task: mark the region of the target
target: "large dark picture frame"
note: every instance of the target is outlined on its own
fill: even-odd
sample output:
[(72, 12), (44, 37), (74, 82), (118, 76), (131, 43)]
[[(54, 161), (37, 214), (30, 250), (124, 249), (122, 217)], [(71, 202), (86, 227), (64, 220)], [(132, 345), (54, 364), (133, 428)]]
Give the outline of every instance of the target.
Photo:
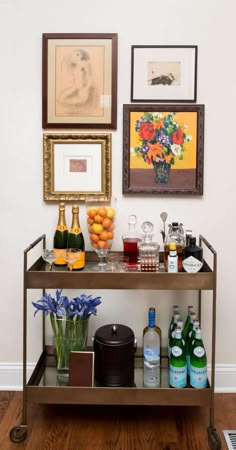
[(124, 104), (123, 109), (123, 194), (156, 194), (161, 195), (165, 194), (172, 195), (203, 195), (204, 143), (204, 105), (132, 105)]
[(117, 33), (91, 34), (56, 34), (51, 33), (42, 35), (43, 47), (43, 75), (42, 124), (43, 128), (71, 128), (116, 129), (117, 125), (117, 51), (118, 37)]

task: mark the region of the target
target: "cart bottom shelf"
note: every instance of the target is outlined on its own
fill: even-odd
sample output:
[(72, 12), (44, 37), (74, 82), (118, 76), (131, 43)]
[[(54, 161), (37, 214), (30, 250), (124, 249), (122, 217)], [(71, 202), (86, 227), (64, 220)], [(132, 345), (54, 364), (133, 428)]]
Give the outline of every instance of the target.
[(170, 388), (168, 381), (168, 372), (167, 359), (163, 359), (161, 370), (161, 383), (159, 388), (151, 388), (143, 387), (143, 379), (142, 358), (139, 357), (135, 358), (135, 374), (133, 386), (117, 387), (109, 387), (99, 386), (95, 381), (93, 387), (68, 386), (68, 376), (64, 374), (58, 374), (55, 365), (55, 357), (52, 355), (48, 355), (48, 348), (42, 354), (34, 370), (26, 387), (27, 397), (27, 402), (63, 404), (92, 404), (115, 405), (187, 405), (206, 406), (210, 407), (212, 403), (212, 390), (209, 385), (204, 389), (196, 389), (189, 387), (182, 389), (178, 389)]

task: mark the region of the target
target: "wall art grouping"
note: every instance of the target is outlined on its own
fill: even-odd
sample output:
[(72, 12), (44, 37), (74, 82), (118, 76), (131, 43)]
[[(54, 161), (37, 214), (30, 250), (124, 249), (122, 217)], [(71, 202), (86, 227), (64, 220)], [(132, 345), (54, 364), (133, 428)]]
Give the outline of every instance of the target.
[[(108, 201), (111, 197), (111, 134), (104, 134), (103, 130), (117, 128), (117, 101), (118, 37), (117, 33), (89, 34), (51, 34), (42, 35), (43, 45), (43, 99), (42, 118), (43, 128), (101, 129), (101, 133), (65, 134), (44, 134), (44, 201), (66, 200), (70, 201), (75, 200), (84, 201), (87, 195), (93, 195), (102, 201)], [(194, 45), (181, 46), (147, 45), (132, 45), (131, 50), (131, 79), (130, 104), (123, 104), (123, 194), (166, 194), (203, 195), (204, 117), (204, 105), (189, 105), (197, 100), (197, 65), (198, 47)]]

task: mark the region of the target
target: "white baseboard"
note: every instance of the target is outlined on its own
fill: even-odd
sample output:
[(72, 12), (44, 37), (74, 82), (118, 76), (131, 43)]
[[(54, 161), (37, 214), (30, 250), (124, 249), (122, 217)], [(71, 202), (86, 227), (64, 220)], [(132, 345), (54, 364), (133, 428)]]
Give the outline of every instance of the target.
[[(23, 368), (22, 363), (0, 363), (0, 390), (17, 391), (22, 390), (22, 372)], [(220, 393), (236, 393), (236, 365), (228, 365), (218, 364), (215, 368), (215, 392)], [(27, 370), (27, 378), (28, 380), (35, 366), (35, 363), (28, 363)]]

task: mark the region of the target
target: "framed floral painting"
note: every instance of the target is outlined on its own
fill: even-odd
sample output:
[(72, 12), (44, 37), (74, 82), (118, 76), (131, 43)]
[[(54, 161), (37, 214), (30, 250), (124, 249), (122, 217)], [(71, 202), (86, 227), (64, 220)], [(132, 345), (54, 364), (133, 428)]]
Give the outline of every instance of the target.
[(43, 89), (42, 122), (43, 128), (71, 128), (116, 129), (117, 123), (117, 49), (118, 35), (114, 33), (92, 33), (74, 34), (62, 33), (58, 34), (48, 33), (42, 35), (43, 51)]
[(123, 107), (123, 194), (169, 194), (203, 195), (204, 141), (204, 105), (125, 105)]

